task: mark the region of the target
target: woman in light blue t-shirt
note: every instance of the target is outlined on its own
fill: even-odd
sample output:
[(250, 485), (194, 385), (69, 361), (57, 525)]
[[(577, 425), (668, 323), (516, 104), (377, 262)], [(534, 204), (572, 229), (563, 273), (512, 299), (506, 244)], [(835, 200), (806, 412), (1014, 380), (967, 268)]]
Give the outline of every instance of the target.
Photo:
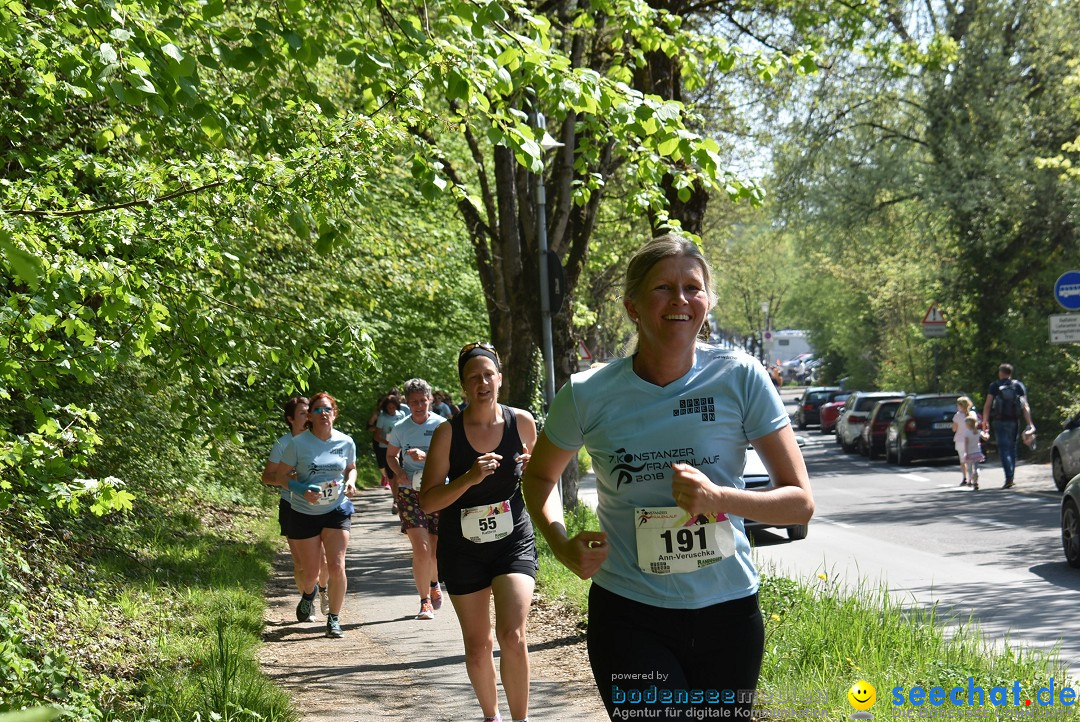
[[(686, 719), (700, 716), (749, 717), (763, 653), (764, 629), (757, 597), (757, 579), (742, 518), (783, 525), (808, 523), (814, 507), (805, 466), (780, 398), (761, 364), (741, 351), (726, 351), (697, 342), (713, 302), (709, 267), (694, 243), (669, 233), (644, 245), (628, 264), (623, 303), (638, 332), (634, 355), (574, 376), (558, 391), (522, 482), (530, 515), (560, 561), (582, 578), (591, 578), (587, 636), (590, 662), (597, 687), (611, 718), (650, 707), (658, 717)], [(597, 477), (599, 531), (584, 531), (568, 539), (559, 495), (552, 493), (565, 467), (582, 445), (590, 452)], [(741, 476), (747, 442), (754, 445), (776, 483), (768, 492), (747, 491)]]
[(327, 637), (338, 638), (343, 636), (339, 616), (346, 592), (345, 556), (350, 534), (353, 506), (349, 497), (355, 493), (356, 469), (356, 451), (353, 439), (332, 427), (339, 411), (335, 400), (330, 394), (321, 391), (310, 398), (308, 430), (292, 438), (284, 450), (278, 469), (278, 483), (289, 488), (292, 511), (288, 531), (302, 560), (301, 597), (296, 610), (297, 621), (304, 621), (310, 617), (318, 587), (317, 574), (320, 558), (324, 555), (328, 569), (329, 603), (326, 631)]
[[(287, 485), (280, 486), (278, 480), (278, 468), (281, 463), (285, 449), (292, 438), (306, 432), (308, 418), (309, 398), (294, 396), (286, 401), (283, 411), (284, 419), (290, 430), (274, 443), (262, 475), (262, 482), (277, 489), (280, 497), (278, 511), (280, 534), (287, 538), (294, 567), (294, 579), (300, 592), (304, 592), (300, 581), (304, 576), (301, 564), (301, 557), (296, 540), (288, 538), (292, 511), (290, 502), (291, 492)], [(329, 614), (328, 573), (324, 555), (320, 558), (319, 591), (322, 615)], [(313, 621), (312, 617), (306, 621)]]

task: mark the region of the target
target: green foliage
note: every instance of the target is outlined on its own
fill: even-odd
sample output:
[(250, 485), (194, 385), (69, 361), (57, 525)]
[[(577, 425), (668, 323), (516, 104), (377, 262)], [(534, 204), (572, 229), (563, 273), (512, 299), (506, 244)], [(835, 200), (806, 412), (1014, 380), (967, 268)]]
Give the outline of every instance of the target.
[[(588, 601), (588, 590), (591, 583), (576, 576), (558, 561), (542, 536), (537, 534), (537, 550), (539, 562), (539, 570), (537, 582), (539, 592), (548, 603), (565, 605), (582, 617), (586, 616)], [(599, 530), (599, 524), (595, 512), (587, 504), (579, 503), (576, 507), (564, 513), (568, 536), (572, 536), (584, 530)]]
[(17, 710), (23, 707), (48, 701), (65, 710), (65, 718), (87, 720), (94, 719), (99, 712), (92, 696), (87, 693), (82, 673), (71, 662), (65, 653), (59, 650), (43, 651), (28, 643), (22, 631), (29, 623), (26, 608), (16, 601), (10, 601), (0, 613), (0, 701), (0, 711)]
[[(818, 348), (834, 359), (833, 377), (850, 376), (850, 386), (961, 390), (975, 394), (977, 404), (1001, 361), (1011, 361), (1031, 391), (1035, 417), (1052, 423), (1073, 403), (1079, 389), (1074, 349), (1047, 344), (1048, 315), (1059, 312), (1051, 293), (1055, 277), (1080, 263), (1075, 185), (1046, 162), (1077, 136), (1072, 73), (1080, 56), (1074, 39), (1080, 20), (1076, 7), (1053, 3), (988, 2), (969, 7), (913, 8), (873, 19), (876, 29), (863, 45), (861, 61), (838, 56), (806, 105), (811, 122), (793, 127), (790, 144), (779, 153), (778, 175), (784, 179), (778, 207), (788, 228), (798, 229), (798, 246), (806, 264), (797, 304)], [(933, 302), (949, 321), (946, 339), (924, 340), (918, 323)], [(934, 34), (908, 33), (918, 25), (937, 28)]]

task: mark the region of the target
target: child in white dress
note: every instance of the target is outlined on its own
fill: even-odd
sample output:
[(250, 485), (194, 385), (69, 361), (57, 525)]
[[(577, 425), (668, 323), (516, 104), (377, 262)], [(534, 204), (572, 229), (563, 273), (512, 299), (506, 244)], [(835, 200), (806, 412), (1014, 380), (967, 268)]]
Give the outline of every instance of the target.
[(954, 447), (957, 452), (960, 462), (962, 474), (962, 480), (959, 486), (967, 486), (969, 482), (968, 468), (964, 458), (966, 453), (964, 440), (966, 431), (965, 419), (972, 410), (973, 402), (967, 396), (961, 396), (956, 400), (957, 410), (952, 418), (952, 430), (954, 434)]
[(977, 415), (972, 411), (964, 418), (963, 433), (963, 445), (964, 451), (962, 457), (963, 464), (966, 469), (966, 474), (974, 491), (979, 489), (978, 478), (978, 465), (986, 460), (982, 450), (983, 432), (980, 430)]

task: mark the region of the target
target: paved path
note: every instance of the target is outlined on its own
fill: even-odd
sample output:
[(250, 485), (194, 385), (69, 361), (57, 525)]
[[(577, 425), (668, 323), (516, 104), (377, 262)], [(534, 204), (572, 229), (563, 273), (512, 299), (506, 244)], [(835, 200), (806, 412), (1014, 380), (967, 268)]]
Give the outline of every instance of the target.
[[(295, 623), (296, 594), (287, 553), (279, 555), (268, 591), (268, 605), (263, 646), (259, 653), (264, 672), (293, 696), (305, 722), (325, 722), (418, 719), (434, 722), (483, 718), (466, 674), (460, 630), (449, 599), (432, 622), (413, 619), (419, 607), (411, 576), (409, 544), (391, 513), (388, 492), (377, 488), (363, 492), (358, 501), (346, 563), (349, 587), (342, 618), (345, 639), (334, 640), (323, 637), (324, 623)], [(580, 638), (563, 636), (549, 639), (532, 623), (529, 631), (533, 665), (530, 720), (606, 720), (601, 703), (582, 665)], [(508, 722), (509, 713), (500, 685), (500, 711)]]

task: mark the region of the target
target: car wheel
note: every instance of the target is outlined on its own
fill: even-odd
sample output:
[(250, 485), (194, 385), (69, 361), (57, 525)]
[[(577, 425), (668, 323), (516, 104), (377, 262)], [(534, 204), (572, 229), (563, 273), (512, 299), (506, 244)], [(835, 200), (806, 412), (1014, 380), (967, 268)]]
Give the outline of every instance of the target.
[(800, 430), (805, 430), (805, 429), (807, 425), (805, 421), (801, 415), (799, 416), (797, 423), (797, 428)]
[(786, 528), (788, 539), (792, 541), (802, 540), (806, 538), (808, 533), (808, 525), (798, 525), (790, 526)]
[(1061, 529), (1063, 549), (1067, 561), (1070, 566), (1080, 568), (1080, 515), (1074, 502), (1071, 499), (1065, 502), (1062, 514), (1062, 529)]
[(903, 466), (910, 465), (911, 461), (910, 455), (904, 452), (903, 446), (897, 445), (896, 456), (897, 464)]
[(1052, 456), (1052, 473), (1055, 484), (1058, 491), (1064, 491), (1069, 479), (1066, 475), (1060, 453), (1055, 450)]
[(869, 455), (867, 449), (867, 445), (864, 440), (860, 437), (856, 443), (856, 449), (859, 454), (864, 457)]
[(867, 449), (867, 455), (870, 460), (875, 460), (879, 455), (873, 443), (871, 443)]

